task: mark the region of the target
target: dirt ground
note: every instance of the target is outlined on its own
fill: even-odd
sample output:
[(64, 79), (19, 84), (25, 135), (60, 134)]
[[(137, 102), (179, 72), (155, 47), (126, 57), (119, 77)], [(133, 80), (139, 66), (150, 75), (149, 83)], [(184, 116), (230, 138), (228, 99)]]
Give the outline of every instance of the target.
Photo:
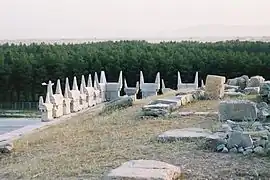
[[(78, 116), (69, 121), (25, 137), (15, 142), (15, 152), (9, 155), (0, 155), (0, 179), (84, 179), (99, 180), (112, 169), (129, 160), (136, 159), (148, 159), (159, 160), (179, 166), (183, 168), (185, 178), (193, 180), (202, 179), (270, 179), (270, 159), (267, 157), (249, 156), (245, 156), (241, 154), (227, 154), (211, 152), (203, 148), (203, 141), (191, 142), (160, 143), (155, 140), (157, 135), (169, 129), (189, 127), (213, 128), (218, 122), (216, 117), (195, 116), (158, 118), (149, 118), (143, 119), (139, 117), (140, 107), (148, 101), (146, 99), (127, 109), (116, 111), (111, 114), (94, 116), (90, 112)], [(180, 110), (197, 111), (217, 111), (218, 101), (198, 101)]]

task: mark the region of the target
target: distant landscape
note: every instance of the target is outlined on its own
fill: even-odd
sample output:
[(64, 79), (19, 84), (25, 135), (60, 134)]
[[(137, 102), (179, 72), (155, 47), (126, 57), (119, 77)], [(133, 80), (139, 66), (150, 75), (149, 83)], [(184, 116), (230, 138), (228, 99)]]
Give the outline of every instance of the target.
[(9, 39), (0, 39), (0, 44), (8, 43), (12, 43), (17, 44), (21, 43), (25, 44), (38, 43), (54, 44), (55, 43), (60, 44), (65, 43), (65, 44), (69, 43), (76, 44), (92, 42), (114, 41), (125, 40), (143, 40), (147, 41), (151, 43), (155, 43), (173, 41), (178, 41), (176, 42), (185, 41), (213, 42), (222, 41), (232, 40), (247, 41), (255, 41), (270, 42), (270, 26), (267, 25), (263, 26), (247, 26), (233, 25), (229, 26), (223, 25), (200, 25), (198, 26), (193, 26), (185, 28), (178, 29), (170, 31), (163, 31), (158, 33), (154, 33), (150, 37), (149, 35), (145, 36), (141, 34), (133, 34), (127, 33), (111, 37), (112, 36), (104, 37), (98, 37), (91, 35), (87, 37), (83, 38), (79, 36), (79, 34), (77, 38), (64, 37), (60, 38), (31, 38)]

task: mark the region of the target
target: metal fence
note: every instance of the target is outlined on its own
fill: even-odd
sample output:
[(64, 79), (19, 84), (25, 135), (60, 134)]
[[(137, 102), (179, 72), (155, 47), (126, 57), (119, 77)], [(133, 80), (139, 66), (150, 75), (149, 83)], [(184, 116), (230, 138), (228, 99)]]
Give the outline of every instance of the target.
[(8, 103), (4, 102), (6, 103), (0, 103), (0, 109), (5, 110), (23, 110), (25, 111), (30, 110), (28, 111), (38, 110), (38, 102), (18, 102)]

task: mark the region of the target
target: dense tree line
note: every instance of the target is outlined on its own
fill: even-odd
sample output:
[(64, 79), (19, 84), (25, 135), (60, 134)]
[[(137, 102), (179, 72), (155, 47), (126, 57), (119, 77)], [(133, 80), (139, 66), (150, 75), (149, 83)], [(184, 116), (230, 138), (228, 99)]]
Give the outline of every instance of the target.
[(120, 69), (122, 71), (127, 80), (129, 86), (135, 86), (135, 81), (139, 79), (139, 71), (142, 70), (146, 81), (153, 81), (157, 72), (160, 71), (162, 77), (165, 81), (167, 87), (175, 88), (177, 81), (177, 71), (180, 71), (184, 81), (193, 81), (195, 73), (195, 71), (199, 71), (200, 79), (205, 79), (207, 74), (215, 74), (224, 75), (227, 77), (233, 77), (245, 74), (250, 76), (259, 74), (264, 76), (266, 79), (270, 79), (270, 43), (262, 42), (248, 42), (232, 41), (211, 43), (189, 42), (163, 42), (158, 44), (154, 44), (143, 41), (125, 41), (115, 42), (109, 41), (107, 42), (94, 43), (53, 45), (43, 44), (20, 45), (8, 44), (4, 44), (0, 46), (0, 102), (28, 101), (38, 101), (38, 95), (44, 95), (46, 88), (40, 84), (49, 80), (49, 79), (55, 82), (58, 77), (64, 82), (65, 77), (69, 77), (71, 82), (73, 76), (76, 75), (78, 80), (82, 74), (86, 75), (105, 70), (108, 81), (117, 81)]

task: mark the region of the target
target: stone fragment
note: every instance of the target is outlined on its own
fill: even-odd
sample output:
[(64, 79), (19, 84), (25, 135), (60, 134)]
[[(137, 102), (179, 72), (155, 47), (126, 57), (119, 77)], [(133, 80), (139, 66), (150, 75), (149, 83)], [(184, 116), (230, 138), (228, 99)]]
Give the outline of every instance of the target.
[(172, 180), (181, 179), (182, 175), (181, 168), (164, 162), (152, 160), (132, 160), (123, 164), (119, 167), (110, 171), (110, 173), (103, 179), (108, 180), (124, 180), (122, 179), (131, 180), (162, 180)]
[(221, 144), (216, 147), (217, 152), (222, 152), (225, 147), (225, 145), (223, 144)]
[(254, 76), (250, 78), (248, 83), (247, 87), (260, 87), (260, 84), (264, 82), (266, 80), (261, 76)]
[(224, 147), (226, 143), (227, 145), (227, 143), (226, 139), (218, 137), (213, 137), (209, 136), (212, 138), (207, 139), (205, 143), (205, 146), (209, 149), (213, 150), (217, 150), (217, 147), (221, 145), (222, 147), (224, 144)]
[(240, 147), (237, 149), (238, 153), (243, 153), (244, 152), (244, 148), (242, 147)]
[(234, 89), (232, 90), (237, 91), (239, 88), (239, 86), (237, 86), (225, 84), (225, 90)]
[(184, 128), (182, 129), (175, 129), (167, 131), (159, 135), (157, 139), (160, 141), (166, 142), (167, 141), (173, 141), (189, 139), (196, 138), (201, 138), (212, 139), (211, 135), (212, 135), (211, 131), (207, 130), (208, 129), (194, 128)]
[(242, 97), (246, 95), (240, 92), (224, 92), (224, 96), (233, 97)]
[(228, 153), (229, 151), (227, 147), (224, 147), (222, 151), (220, 152), (224, 153)]
[(220, 131), (224, 132), (228, 132), (232, 131), (232, 129), (230, 125), (228, 124), (222, 124), (221, 126), (221, 130)]
[(265, 102), (261, 102), (257, 104), (258, 114), (258, 118), (260, 121), (264, 121), (270, 116), (270, 112), (268, 104)]
[(266, 81), (262, 83), (261, 82), (260, 89), (260, 94), (261, 100), (267, 103), (269, 103), (270, 101), (270, 81)]
[(206, 79), (205, 92), (206, 98), (209, 99), (216, 99), (223, 98), (224, 96), (224, 91), (225, 87), (224, 82), (225, 84), (226, 78), (224, 76), (208, 75)]
[(3, 153), (11, 153), (13, 149), (13, 144), (11, 143), (4, 142), (0, 142), (0, 152)]
[(227, 82), (228, 85), (239, 86), (239, 88), (243, 90), (244, 89), (247, 87), (249, 81), (249, 77), (245, 75), (243, 75), (243, 76), (232, 79), (228, 79)]
[(264, 148), (260, 146), (254, 148), (254, 153), (259, 154), (264, 154)]
[(253, 149), (251, 148), (246, 148), (243, 152), (244, 155), (248, 155), (252, 153), (253, 153)]
[(144, 116), (155, 116), (153, 117), (165, 116), (169, 114), (173, 111), (173, 106), (169, 104), (156, 104), (152, 105), (147, 105), (142, 108), (142, 112)]
[(234, 147), (230, 149), (229, 152), (233, 153), (237, 153), (238, 151), (239, 150), (235, 147)]
[(107, 112), (113, 110), (124, 108), (125, 108), (129, 107), (133, 105), (133, 98), (129, 96), (124, 96), (126, 97), (121, 97), (119, 98), (106, 103), (103, 109), (103, 112)]
[(264, 129), (261, 123), (257, 121), (252, 124), (252, 129), (255, 131), (259, 131), (264, 130)]
[(250, 135), (248, 134), (243, 134), (242, 132), (238, 131), (233, 131), (230, 135), (228, 141), (227, 147), (230, 149), (236, 146), (234, 145), (237, 145), (239, 147), (244, 147), (244, 148), (253, 146), (253, 142)]
[(248, 87), (244, 89), (243, 92), (248, 95), (255, 95), (259, 94), (260, 90), (260, 87)]
[(219, 107), (219, 117), (221, 121), (224, 121), (229, 119), (232, 120), (256, 120), (257, 118), (257, 112), (256, 103), (246, 100), (227, 100), (229, 101), (224, 101), (220, 102)]

